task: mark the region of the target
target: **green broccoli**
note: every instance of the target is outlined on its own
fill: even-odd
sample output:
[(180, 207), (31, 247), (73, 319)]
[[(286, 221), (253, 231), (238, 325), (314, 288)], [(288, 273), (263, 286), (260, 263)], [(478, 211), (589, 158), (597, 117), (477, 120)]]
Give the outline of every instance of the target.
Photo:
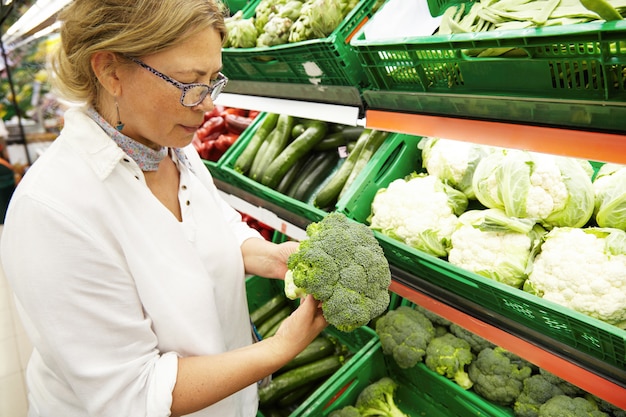
[(492, 343), (478, 335), (454, 323), (452, 323), (449, 327), (450, 332), (456, 336), (468, 342), (473, 352), (477, 354), (486, 348), (494, 348), (496, 345)]
[(523, 387), (523, 381), (532, 375), (532, 368), (526, 365), (519, 364), (512, 360), (508, 351), (498, 346), (494, 348), (487, 348), (481, 351), (476, 358), (470, 365), (468, 371), (470, 378), (474, 383), (473, 387), (474, 391), (488, 400), (501, 405), (507, 406), (513, 404), (522, 391)]
[(585, 397), (588, 401), (592, 401), (597, 405), (600, 410), (606, 413), (610, 416), (615, 417), (626, 417), (626, 410), (618, 407), (594, 395), (587, 393), (586, 392)]
[(360, 412), (362, 416), (398, 417), (409, 417), (401, 411), (395, 403), (394, 397), (398, 385), (394, 380), (388, 377), (383, 377), (377, 381), (372, 383), (364, 388), (358, 396), (355, 405)]
[(464, 389), (468, 389), (472, 387), (473, 383), (470, 379), (466, 371), (466, 367), (473, 361), (475, 357), (468, 342), (449, 333), (442, 336), (433, 338), (426, 350), (425, 364), (428, 368), (437, 373), (455, 381), (458, 385)]
[(399, 367), (403, 369), (407, 369), (412, 367), (422, 361), (429, 343), (434, 338), (435, 330), (431, 321), (423, 314), (408, 306), (400, 306), (394, 310), (390, 310), (376, 321), (375, 330), (379, 337), (383, 353), (387, 355), (391, 355)]
[(599, 410), (595, 404), (582, 397), (572, 397), (565, 395), (558, 395), (548, 400), (547, 402), (540, 406), (538, 416), (541, 417), (609, 417), (609, 415)]
[(331, 212), (320, 221), (309, 224), (306, 230), (307, 238), (301, 241), (297, 251), (290, 256), (287, 264), (289, 271), (285, 277), (285, 293), (291, 300), (309, 293), (322, 303), (322, 311), (329, 324), (344, 332), (350, 332), (364, 325), (385, 312), (390, 302), (389, 287), (391, 280), (389, 265), (381, 247), (370, 228), (363, 224), (349, 219), (339, 212)]
[(566, 395), (571, 396), (580, 396), (584, 395), (585, 391), (573, 384), (557, 376), (542, 368), (540, 368), (539, 373), (547, 380), (554, 385), (558, 386), (561, 391)]
[(343, 408), (332, 411), (328, 416), (329, 417), (361, 417), (363, 416), (357, 408), (351, 405), (343, 407)]
[(563, 391), (558, 386), (554, 384), (548, 379), (539, 373), (528, 378), (523, 381), (523, 388), (521, 394), (517, 397), (513, 407), (516, 417), (538, 417), (540, 406), (549, 400), (549, 399), (558, 395), (563, 395)]

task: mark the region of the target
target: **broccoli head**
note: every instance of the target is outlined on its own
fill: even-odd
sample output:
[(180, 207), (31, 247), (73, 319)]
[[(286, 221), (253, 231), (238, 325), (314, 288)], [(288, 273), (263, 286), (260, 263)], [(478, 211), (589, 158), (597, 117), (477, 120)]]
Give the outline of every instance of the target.
[(409, 417), (401, 411), (395, 403), (394, 397), (398, 385), (394, 380), (388, 377), (383, 377), (377, 381), (372, 383), (364, 388), (358, 396), (355, 405), (363, 416), (399, 417)]
[(559, 395), (563, 395), (563, 391), (544, 376), (539, 373), (528, 378), (523, 381), (523, 388), (521, 393), (517, 398), (513, 406), (516, 417), (538, 417), (540, 407), (551, 398)]
[(478, 335), (454, 323), (452, 323), (449, 327), (450, 332), (456, 336), (468, 342), (473, 352), (477, 354), (481, 351), (486, 348), (494, 348), (495, 344), (492, 343)]
[(357, 408), (351, 405), (349, 405), (339, 409), (335, 410), (331, 412), (328, 416), (329, 417), (362, 417), (362, 415)]
[(547, 380), (554, 385), (558, 386), (561, 391), (566, 395), (571, 396), (579, 396), (584, 395), (585, 391), (573, 384), (557, 376), (542, 368), (540, 368), (539, 373)]
[(511, 359), (510, 353), (503, 348), (497, 346), (494, 348), (487, 348), (481, 351), (476, 358), (470, 365), (468, 369), (468, 373), (474, 384), (473, 387), (476, 393), (493, 402), (498, 404), (507, 406), (513, 404), (522, 391), (523, 387), (523, 381), (532, 375), (532, 371), (531, 367), (517, 362)]
[(394, 310), (390, 310), (376, 321), (375, 329), (380, 341), (383, 353), (387, 355), (391, 355), (399, 367), (403, 369), (407, 369), (412, 367), (422, 361), (429, 343), (434, 338), (435, 330), (433, 324), (425, 315), (409, 306), (400, 306)]
[(447, 332), (445, 335), (433, 338), (426, 350), (425, 364), (428, 368), (437, 373), (455, 381), (458, 385), (464, 389), (470, 389), (473, 384), (466, 371), (466, 367), (473, 361), (474, 355), (468, 342)]
[(596, 404), (582, 397), (572, 397), (565, 395), (557, 395), (548, 400), (547, 402), (540, 406), (538, 416), (541, 417), (609, 417), (609, 415), (599, 410)]
[(344, 332), (349, 332), (364, 325), (385, 312), (389, 305), (390, 297), (388, 288), (391, 282), (391, 275), (388, 262), (378, 241), (368, 226), (351, 220), (339, 212), (331, 212), (320, 221), (312, 223), (306, 229), (307, 238), (301, 241), (297, 251), (290, 256), (287, 264), (289, 271), (285, 277), (285, 293), (291, 300), (307, 294), (322, 302), (322, 311), (329, 324)]

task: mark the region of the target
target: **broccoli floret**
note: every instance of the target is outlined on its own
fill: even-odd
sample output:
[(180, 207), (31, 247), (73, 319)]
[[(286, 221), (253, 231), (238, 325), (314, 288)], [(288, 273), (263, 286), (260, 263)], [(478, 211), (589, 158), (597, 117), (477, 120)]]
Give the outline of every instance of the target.
[(399, 409), (395, 403), (394, 396), (398, 385), (394, 380), (388, 377), (382, 377), (381, 379), (365, 387), (358, 396), (355, 405), (360, 412), (362, 416), (400, 417), (409, 417)]
[(391, 310), (377, 320), (375, 330), (379, 337), (383, 353), (387, 355), (391, 355), (399, 367), (405, 369), (411, 368), (422, 361), (429, 343), (434, 337), (435, 330), (431, 321), (420, 312), (408, 306), (401, 306), (393, 310)]
[(559, 395), (563, 395), (563, 391), (549, 380), (539, 373), (528, 378), (523, 381), (523, 388), (521, 393), (517, 398), (514, 404), (515, 417), (538, 417), (540, 407), (551, 398)]
[(531, 376), (532, 371), (531, 367), (517, 363), (510, 358), (509, 352), (500, 347), (482, 349), (474, 361), (470, 364), (468, 371), (470, 378), (474, 383), (473, 388), (476, 393), (493, 402), (498, 404), (507, 406), (513, 404), (522, 391), (523, 387), (523, 381), (527, 378)]
[(351, 405), (344, 407), (340, 409), (335, 410), (328, 415), (328, 417), (362, 417), (362, 415), (357, 408)]
[(349, 219), (338, 211), (325, 216), (321, 221), (312, 223), (306, 229), (307, 238), (301, 241), (297, 251), (290, 256), (287, 264), (289, 271), (285, 277), (285, 293), (291, 300), (309, 293), (322, 303), (322, 311), (329, 324), (344, 332), (350, 332), (368, 323), (385, 312), (390, 302), (389, 287), (391, 280), (389, 265), (381, 247), (370, 228), (363, 224)]
[(582, 397), (572, 397), (565, 395), (558, 395), (548, 400), (547, 402), (540, 406), (538, 416), (541, 417), (609, 417), (609, 415), (599, 410), (595, 404)]
[(468, 342), (449, 333), (442, 336), (433, 338), (426, 350), (425, 364), (428, 368), (437, 373), (455, 381), (458, 385), (464, 389), (470, 389), (473, 384), (466, 371), (466, 367), (472, 362), (475, 357)]
[(594, 395), (588, 393), (584, 396), (587, 400), (592, 401), (597, 405), (600, 410), (606, 413), (610, 416), (615, 417), (626, 417), (626, 410), (618, 407)]
[(574, 397), (584, 395), (585, 391), (573, 384), (557, 376), (542, 368), (540, 368), (539, 373), (547, 380), (554, 385), (558, 386), (561, 391), (566, 395)]
[(452, 323), (449, 328), (450, 332), (456, 336), (468, 342), (473, 352), (477, 354), (486, 348), (494, 348), (495, 344), (492, 343), (478, 335), (454, 323)]

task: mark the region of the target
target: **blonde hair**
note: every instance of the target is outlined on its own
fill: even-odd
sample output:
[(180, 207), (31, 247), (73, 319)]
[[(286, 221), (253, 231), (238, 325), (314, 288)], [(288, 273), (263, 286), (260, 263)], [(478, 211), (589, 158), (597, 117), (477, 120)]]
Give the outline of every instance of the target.
[(92, 104), (96, 103), (99, 92), (99, 83), (91, 68), (90, 59), (95, 52), (108, 51), (133, 57), (148, 55), (173, 47), (202, 30), (212, 27), (220, 32), (222, 39), (227, 35), (224, 23), (226, 8), (220, 0), (73, 0), (57, 17), (61, 23), (61, 44), (51, 60), (52, 81), (58, 93), (70, 100)]

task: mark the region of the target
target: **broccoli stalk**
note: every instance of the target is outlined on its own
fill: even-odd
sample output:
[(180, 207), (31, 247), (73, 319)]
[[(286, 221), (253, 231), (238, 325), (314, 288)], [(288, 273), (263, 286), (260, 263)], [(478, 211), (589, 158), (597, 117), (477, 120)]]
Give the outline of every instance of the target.
[(470, 389), (473, 384), (464, 368), (471, 363), (474, 358), (470, 345), (468, 342), (450, 333), (447, 333), (442, 336), (433, 338), (426, 350), (425, 364), (428, 368), (437, 373), (455, 381), (458, 385), (464, 389)]
[(389, 288), (391, 281), (391, 275), (388, 262), (378, 241), (370, 228), (363, 224), (349, 219), (339, 212), (331, 212), (320, 221), (312, 223), (306, 229), (307, 238), (301, 241), (297, 251), (290, 256), (287, 263), (289, 272), (285, 275), (285, 295), (293, 300), (310, 293), (317, 300), (322, 302), (322, 311), (326, 320), (340, 331), (350, 332), (366, 324), (386, 311), (390, 301)]
[(401, 411), (395, 403), (394, 395), (397, 388), (397, 383), (389, 377), (382, 377), (381, 379), (365, 387), (358, 396), (356, 401), (355, 406), (359, 411), (362, 416), (401, 417), (409, 417)]

